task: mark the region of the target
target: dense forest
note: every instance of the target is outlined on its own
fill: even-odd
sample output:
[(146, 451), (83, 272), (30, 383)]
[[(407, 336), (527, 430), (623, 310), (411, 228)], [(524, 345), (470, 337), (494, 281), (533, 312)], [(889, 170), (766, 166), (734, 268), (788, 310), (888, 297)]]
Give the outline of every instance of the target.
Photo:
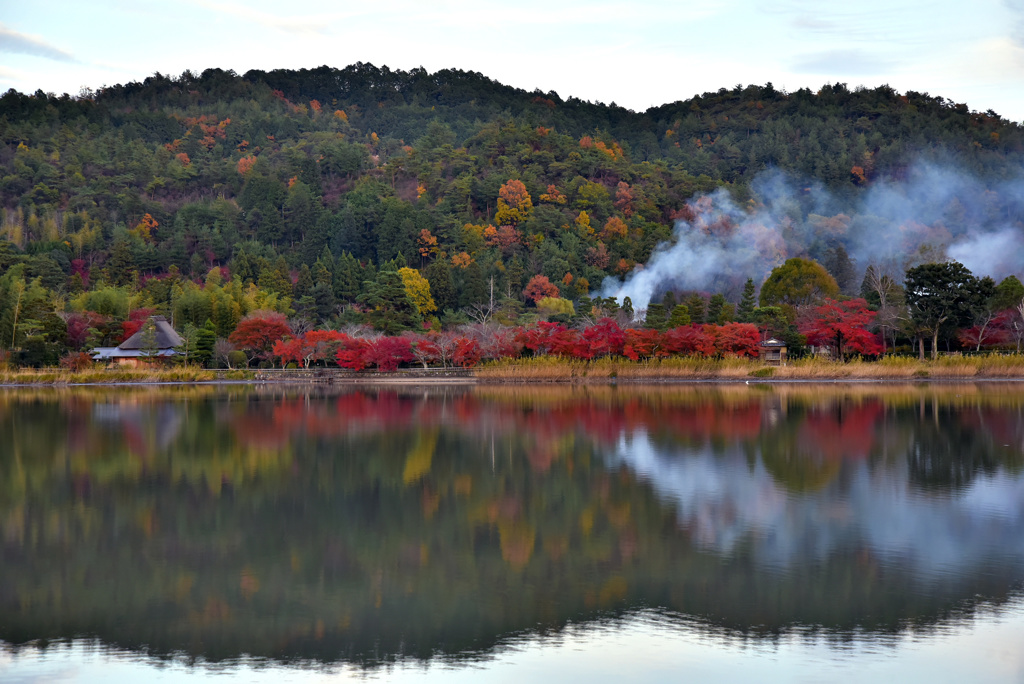
[[(286, 318), (290, 335), (314, 329), (441, 330), (481, 321), (527, 327), (540, 320), (584, 328), (610, 314), (626, 329), (646, 312), (595, 294), (607, 277), (626, 277), (647, 263), (658, 246), (673, 240), (675, 222), (694, 218), (696, 198), (722, 188), (737, 205), (753, 211), (764, 202), (755, 180), (769, 168), (818, 184), (830, 192), (829, 216), (809, 197), (789, 210), (790, 231), (807, 237), (771, 255), (776, 266), (793, 257), (819, 261), (836, 283), (834, 297), (865, 295), (874, 310), (903, 305), (902, 294), (879, 290), (902, 285), (905, 268), (939, 258), (922, 247), (895, 271), (850, 258), (857, 202), (875, 183), (903, 177), (920, 160), (952, 161), (987, 187), (984, 211), (1011, 226), (1020, 226), (1020, 201), (999, 189), (1021, 172), (1024, 134), (1020, 124), (928, 94), (827, 85), (819, 91), (778, 92), (771, 84), (724, 89), (637, 113), (624, 108), (507, 87), (471, 71), (396, 71), (360, 63), (343, 69), (235, 73), (216, 69), (151, 78), (73, 96), (9, 91), (0, 98), (0, 347), (9, 363), (52, 365), (69, 353), (118, 343), (158, 312), (205, 345), (201, 359), (226, 361), (232, 333), (247, 316), (275, 313)], [(725, 283), (657, 292), (655, 317), (690, 325), (759, 322), (748, 306), (766, 274), (750, 272)], [(946, 349), (1009, 342), (1015, 321), (989, 317), (972, 338), (956, 331), (980, 326), (978, 305), (941, 323)], [(939, 326), (890, 312), (879, 330), (882, 342), (939, 341)], [(972, 207), (951, 202), (941, 222), (930, 222), (917, 231), (942, 237), (967, 230), (978, 220)], [(791, 329), (775, 326), (799, 347), (795, 307), (782, 308)], [(1018, 283), (1014, 277), (999, 301), (1012, 303)], [(986, 328), (1006, 333), (984, 338)]]

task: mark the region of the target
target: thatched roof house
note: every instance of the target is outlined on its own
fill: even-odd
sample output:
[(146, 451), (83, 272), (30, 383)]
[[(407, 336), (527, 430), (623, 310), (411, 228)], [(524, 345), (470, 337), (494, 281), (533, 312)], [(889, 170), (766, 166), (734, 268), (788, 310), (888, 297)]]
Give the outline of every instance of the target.
[[(97, 348), (93, 350), (93, 360), (106, 361), (120, 364), (137, 366), (141, 363), (155, 359), (169, 359), (178, 353), (174, 350), (185, 342), (163, 316), (154, 316), (149, 318), (140, 330), (116, 347), (112, 348)], [(147, 327), (152, 323), (153, 333), (147, 340)]]

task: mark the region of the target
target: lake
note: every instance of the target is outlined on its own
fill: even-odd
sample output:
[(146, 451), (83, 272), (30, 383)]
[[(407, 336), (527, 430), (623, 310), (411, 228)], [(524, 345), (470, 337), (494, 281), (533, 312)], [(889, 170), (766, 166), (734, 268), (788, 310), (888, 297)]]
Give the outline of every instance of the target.
[(961, 681), (1024, 682), (1024, 438), (1024, 384), (794, 384), (593, 387), (431, 387), (196, 386), (0, 390), (0, 681), (316, 681), (347, 679), (475, 681)]

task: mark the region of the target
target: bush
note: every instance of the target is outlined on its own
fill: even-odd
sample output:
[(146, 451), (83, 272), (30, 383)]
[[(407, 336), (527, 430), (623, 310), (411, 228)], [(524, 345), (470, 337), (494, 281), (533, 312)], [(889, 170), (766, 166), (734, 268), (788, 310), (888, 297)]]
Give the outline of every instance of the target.
[(90, 354), (80, 351), (78, 352), (70, 352), (60, 359), (59, 364), (61, 368), (75, 372), (82, 371), (92, 367), (94, 362)]
[(248, 359), (244, 352), (238, 350), (235, 350), (228, 352), (227, 357), (228, 363), (231, 368), (246, 368), (248, 365)]

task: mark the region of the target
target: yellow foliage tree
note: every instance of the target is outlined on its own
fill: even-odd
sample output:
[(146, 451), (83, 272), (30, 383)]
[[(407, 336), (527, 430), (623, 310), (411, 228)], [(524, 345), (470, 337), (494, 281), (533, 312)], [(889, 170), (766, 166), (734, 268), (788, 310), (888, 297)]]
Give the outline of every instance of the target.
[(437, 310), (437, 307), (431, 295), (429, 282), (416, 270), (408, 267), (403, 267), (398, 272), (402, 279), (407, 294), (421, 316), (425, 316)]
[(513, 179), (502, 185), (499, 192), (498, 206), (494, 221), (500, 226), (516, 226), (527, 219), (532, 211), (533, 206), (531, 197), (525, 186), (521, 181)]
[(582, 236), (587, 237), (591, 236), (594, 232), (590, 222), (590, 217), (586, 211), (581, 211), (575, 220), (576, 227), (578, 231)]

